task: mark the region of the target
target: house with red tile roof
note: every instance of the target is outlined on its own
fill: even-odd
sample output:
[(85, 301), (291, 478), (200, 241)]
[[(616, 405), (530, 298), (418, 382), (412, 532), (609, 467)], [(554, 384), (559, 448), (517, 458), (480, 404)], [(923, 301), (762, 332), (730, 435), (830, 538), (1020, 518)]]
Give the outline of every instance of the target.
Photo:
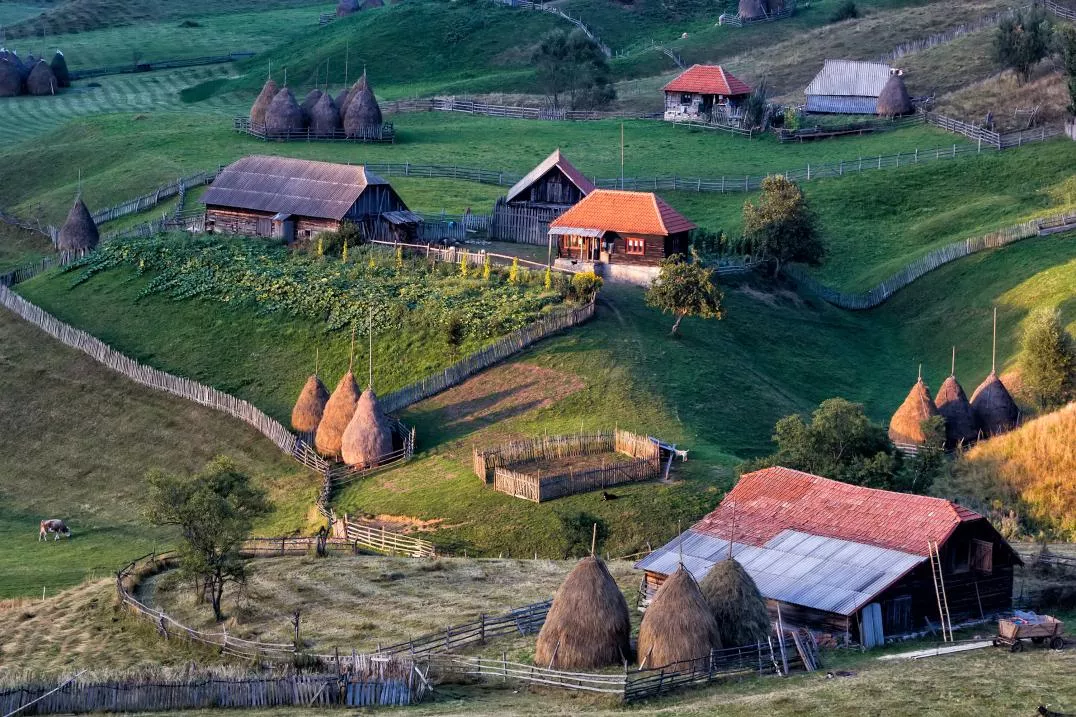
[[(1003, 614), (1012, 610), (1013, 569), (1021, 559), (984, 516), (948, 500), (856, 486), (780, 466), (745, 474), (716, 509), (685, 532), (635, 565), (644, 572), (644, 593), (650, 596), (681, 563), (700, 581), (719, 560), (734, 558), (748, 571), (771, 607), (771, 614), (787, 624), (804, 627), (838, 641), (857, 641), (870, 647), (890, 637), (912, 634), (940, 626), (943, 612), (952, 624)], [(931, 559), (932, 546), (937, 546), (937, 560)]]
[(686, 70), (664, 87), (665, 104), (664, 119), (668, 121), (697, 121), (731, 123), (743, 117), (740, 109), (743, 102), (752, 92), (752, 88), (719, 65), (700, 65), (696, 64)]

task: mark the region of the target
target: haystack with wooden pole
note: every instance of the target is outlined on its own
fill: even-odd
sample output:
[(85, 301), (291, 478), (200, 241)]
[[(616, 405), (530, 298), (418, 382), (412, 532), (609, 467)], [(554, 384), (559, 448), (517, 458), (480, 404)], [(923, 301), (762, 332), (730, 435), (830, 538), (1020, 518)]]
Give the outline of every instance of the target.
[(303, 116), (303, 121), (305, 126), (309, 126), (311, 121), (312, 113), (313, 109), (324, 93), (319, 89), (314, 88), (305, 97), (300, 106)]
[(341, 454), (343, 460), (347, 465), (373, 467), (393, 451), (391, 424), (382, 410), (372, 387), (368, 386), (359, 398), (353, 415), (342, 437)]
[(346, 134), (349, 138), (361, 138), (376, 135), (380, 130), (382, 123), (382, 113), (364, 72), (363, 76), (356, 85), (349, 98), (343, 121), (343, 127)]
[(969, 401), (961, 385), (955, 377), (955, 348), (954, 346), (951, 374), (942, 384), (934, 401), (939, 413), (945, 419), (946, 447), (952, 450), (962, 445), (967, 445), (976, 440), (978, 433), (977, 423)]
[(592, 555), (580, 561), (569, 574), (558, 589), (538, 637), (534, 662), (539, 667), (566, 670), (586, 670), (621, 664), (631, 659), (630, 633), (631, 629), (628, 607), (624, 597), (603, 561)]
[(88, 209), (80, 196), (78, 196), (59, 232), (56, 249), (63, 255), (79, 255), (92, 250), (98, 245), (100, 237), (98, 229)]
[(265, 113), (265, 129), (268, 134), (278, 134), (285, 135), (289, 133), (299, 132), (303, 131), (303, 116), (302, 111), (289, 87), (285, 87), (276, 94)]
[(311, 110), (310, 129), (318, 137), (333, 137), (341, 127), (340, 115), (336, 105), (329, 93), (324, 93)]
[(719, 649), (721, 645), (717, 624), (708, 604), (692, 575), (682, 565), (666, 579), (647, 608), (641, 624), (638, 639), (638, 658), (640, 667), (654, 668), (677, 662), (707, 657), (712, 649)]
[(279, 87), (270, 77), (266, 82), (251, 108), (250, 115), (250, 120), (253, 126), (265, 126), (266, 113), (273, 100), (279, 92)]
[(12, 97), (20, 95), (23, 89), (23, 77), (19, 66), (16, 61), (7, 57), (2, 57), (0, 60), (0, 97)]
[(766, 17), (766, 11), (764, 6), (762, 0), (739, 0), (738, 11), (738, 17), (742, 20), (756, 20)]
[(996, 373), (996, 339), (997, 311), (994, 309), (993, 330), (992, 366), (989, 376), (974, 390), (970, 403), (979, 429), (984, 436), (992, 436), (1007, 432), (1016, 427), (1019, 419), (1019, 409), (1009, 392)]
[(337, 17), (345, 17), (354, 13), (361, 9), (361, 5), (360, 0), (339, 0), (339, 1), (336, 7), (336, 13)]
[(901, 405), (891, 418), (888, 432), (890, 440), (897, 444), (907, 444), (920, 445), (926, 443), (928, 438), (922, 427), (923, 421), (939, 414), (929, 389), (923, 380), (920, 373), (918, 379)]
[(896, 117), (914, 113), (914, 107), (901, 74), (895, 71), (889, 78), (880, 93), (877, 101), (876, 112), (879, 116), (888, 117)]
[(35, 63), (26, 79), (26, 89), (28, 94), (36, 96), (41, 96), (54, 95), (59, 88), (57, 80), (49, 64), (42, 60), (40, 60)]
[(313, 435), (316, 431), (320, 423), (330, 396), (328, 391), (316, 372), (308, 377), (294, 405), (291, 417), (291, 422), (294, 429), (302, 434)]
[(330, 396), (326, 404), (315, 435), (315, 446), (319, 453), (327, 457), (340, 457), (343, 435), (355, 412), (360, 394), (351, 369), (349, 369)]
[(58, 49), (50, 62), (50, 66), (60, 88), (65, 88), (70, 86), (70, 74), (64, 54)]
[(753, 579), (743, 566), (733, 558), (730, 557), (717, 563), (706, 575), (700, 583), (699, 587), (715, 619), (721, 644), (730, 647), (756, 644), (767, 640), (772, 629), (766, 602)]

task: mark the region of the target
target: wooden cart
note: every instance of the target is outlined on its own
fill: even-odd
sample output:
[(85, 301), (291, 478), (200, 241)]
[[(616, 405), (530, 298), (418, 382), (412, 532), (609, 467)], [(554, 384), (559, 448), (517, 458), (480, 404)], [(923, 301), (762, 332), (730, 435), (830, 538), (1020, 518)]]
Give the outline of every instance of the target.
[(1013, 653), (1024, 650), (1024, 640), (1030, 639), (1034, 644), (1041, 644), (1048, 643), (1052, 649), (1059, 650), (1064, 647), (1065, 641), (1062, 635), (1064, 626), (1062, 621), (1050, 616), (1042, 616), (1042, 622), (1036, 623), (1019, 622), (1013, 619), (999, 619), (999, 635), (993, 640), (994, 646), (1007, 645)]

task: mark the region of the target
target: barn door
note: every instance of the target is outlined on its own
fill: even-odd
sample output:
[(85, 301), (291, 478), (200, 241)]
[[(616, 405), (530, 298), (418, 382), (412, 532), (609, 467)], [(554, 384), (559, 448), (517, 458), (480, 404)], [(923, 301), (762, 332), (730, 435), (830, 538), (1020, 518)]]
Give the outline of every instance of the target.
[(257, 221), (256, 232), (257, 236), (267, 237), (272, 236), (272, 220), (269, 218), (258, 218)]

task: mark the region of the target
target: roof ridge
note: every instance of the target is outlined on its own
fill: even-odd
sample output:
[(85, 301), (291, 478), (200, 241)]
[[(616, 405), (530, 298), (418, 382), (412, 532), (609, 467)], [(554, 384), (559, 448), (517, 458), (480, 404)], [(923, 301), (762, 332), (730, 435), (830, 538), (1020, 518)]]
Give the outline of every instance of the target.
[(653, 208), (658, 220), (658, 223), (666, 234), (668, 234), (668, 229), (663, 217), (660, 205), (658, 203), (658, 199), (656, 193), (649, 193), (651, 201), (653, 204)]

